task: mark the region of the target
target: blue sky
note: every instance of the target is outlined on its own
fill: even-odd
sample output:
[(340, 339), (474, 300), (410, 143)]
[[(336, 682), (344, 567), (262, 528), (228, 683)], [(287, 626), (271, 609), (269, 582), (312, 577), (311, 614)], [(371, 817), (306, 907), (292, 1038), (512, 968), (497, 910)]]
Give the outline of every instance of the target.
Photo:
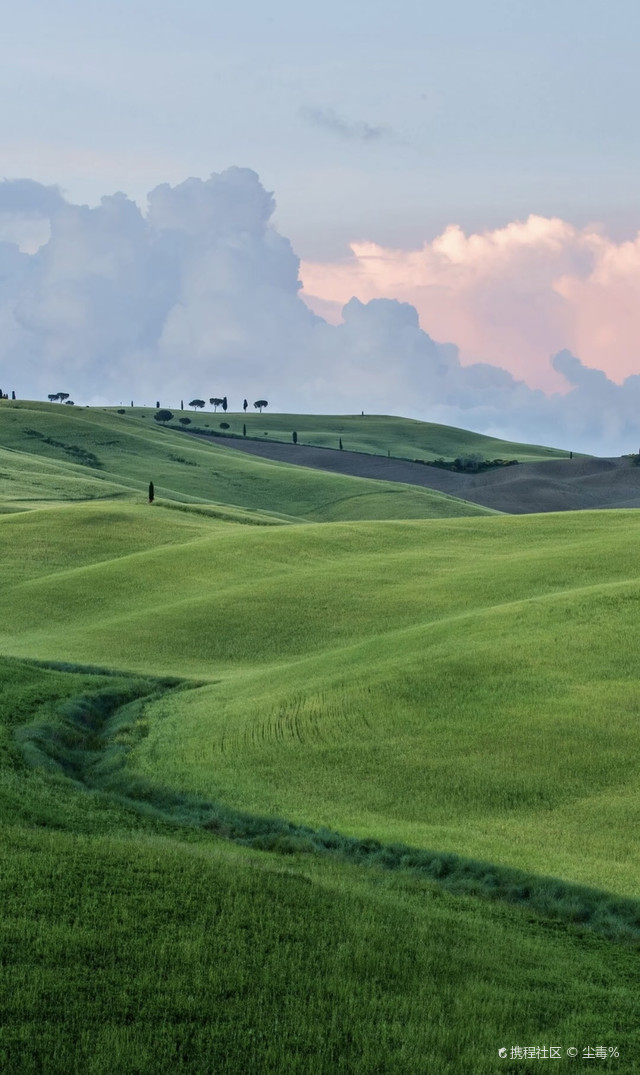
[(412, 246), (454, 221), (469, 229), (492, 227), (532, 213), (559, 215), (577, 224), (601, 220), (615, 236), (633, 234), (640, 223), (636, 186), (640, 147), (636, 134), (640, 78), (637, 51), (640, 10), (635, 2), (590, 0), (454, 0), (446, 5), (406, 0), (352, 0), (314, 5), (293, 2), (213, 4), (192, 0), (134, 0), (113, 3), (23, 0), (7, 9), (0, 76), (3, 101), (0, 174), (60, 184), (73, 200), (96, 204), (102, 194), (121, 189), (142, 203), (152, 186), (239, 165), (254, 168), (277, 199), (276, 223), (303, 258), (338, 257), (349, 240), (367, 238), (387, 245)]

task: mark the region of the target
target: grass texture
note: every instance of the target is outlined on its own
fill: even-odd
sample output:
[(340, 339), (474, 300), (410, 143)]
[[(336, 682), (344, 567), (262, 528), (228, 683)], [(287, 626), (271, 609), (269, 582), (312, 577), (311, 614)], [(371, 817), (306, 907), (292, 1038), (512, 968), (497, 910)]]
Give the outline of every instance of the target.
[[(344, 450), (408, 459), (430, 460), (441, 457), (451, 460), (460, 456), (478, 454), (487, 459), (502, 458), (528, 462), (567, 457), (568, 453), (559, 449), (502, 440), (459, 428), (386, 415), (322, 415), (258, 413), (251, 407), (247, 413), (212, 414), (207, 412), (190, 413), (193, 425), (213, 433), (242, 436), (244, 426), (248, 437), (277, 440), (291, 443), (294, 429), (298, 435), (298, 443), (337, 449), (342, 439)], [(174, 412), (173, 425), (179, 427), (180, 412)], [(230, 425), (228, 430), (221, 429), (221, 421)], [(133, 413), (154, 413), (135, 409)]]
[(153, 411), (78, 408), (61, 405), (5, 401), (0, 408), (0, 494), (9, 508), (25, 508), (45, 502), (103, 498), (145, 500), (150, 480), (154, 482), (156, 496), (161, 503), (206, 507), (221, 517), (246, 523), (284, 523), (348, 519), (426, 518), (490, 515), (492, 510), (438, 492), (409, 485), (337, 475), (264, 460), (185, 435), (181, 429), (164, 428), (153, 420)]
[[(510, 517), (467, 513), (465, 502), (424, 500), (371, 483), (250, 460), (153, 425), (150, 414), (17, 403), (0, 410), (0, 904), (0, 1068), (11, 1075), (154, 1075), (158, 1072), (444, 1075), (539, 1070), (539, 1060), (500, 1060), (497, 1049), (548, 1045), (617, 1048), (621, 1056), (597, 1061), (598, 1070), (633, 1071), (640, 1042), (636, 1019), (640, 922), (637, 785), (640, 774), (635, 626), (640, 595), (635, 511)], [(369, 422), (369, 450), (382, 449), (394, 421), (356, 417), (350, 429)], [(154, 506), (144, 502), (150, 478), (159, 494)], [(333, 437), (335, 427), (323, 419), (315, 432)], [(413, 428), (396, 428), (398, 450)], [(433, 454), (451, 455), (441, 440)]]
[(629, 511), (512, 518), (257, 528), (131, 505), (114, 509), (107, 503), (1, 517), (0, 550), (16, 576), (0, 593), (1, 646), (6, 654), (107, 665), (139, 673), (195, 676), (206, 685), (148, 706), (147, 733), (132, 753), (131, 764), (144, 777), (255, 812), (358, 835), (458, 853), (632, 895), (637, 891), (640, 867), (634, 824), (639, 767), (634, 626), (640, 591), (635, 566), (635, 513)]
[[(121, 676), (69, 666), (47, 667), (6, 659), (0, 661), (0, 789), (3, 823), (0, 834), (1, 1063), (6, 1072), (151, 1075), (166, 1068), (185, 1072), (364, 1073), (420, 1073), (427, 1062), (444, 1075), (469, 1071), (484, 1075), (499, 1070), (497, 1048), (516, 1044), (576, 1042), (620, 1049), (622, 1061), (601, 1061), (601, 1070), (619, 1070), (640, 1045), (634, 1016), (638, 979), (636, 945), (608, 941), (579, 923), (553, 922), (528, 908), (455, 893), (410, 868), (391, 869), (381, 861), (367, 869), (332, 856), (292, 851), (284, 844), (270, 854), (231, 844), (182, 820), (172, 822), (158, 806), (134, 807), (130, 799), (93, 789), (92, 778), (139, 699), (160, 693), (180, 695), (187, 685), (177, 681)], [(523, 1062), (520, 1070), (535, 1071), (534, 1062)]]

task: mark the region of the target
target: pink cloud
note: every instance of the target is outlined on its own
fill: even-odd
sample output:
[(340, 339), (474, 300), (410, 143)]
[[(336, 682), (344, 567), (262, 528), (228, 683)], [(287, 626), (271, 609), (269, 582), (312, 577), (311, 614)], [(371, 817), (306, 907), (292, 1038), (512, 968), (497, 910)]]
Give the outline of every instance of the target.
[(551, 365), (550, 357), (564, 347), (580, 355), (586, 366), (602, 369), (617, 383), (640, 369), (640, 232), (634, 240), (615, 244), (597, 225), (579, 229), (561, 219), (530, 216), (525, 222), (514, 222), (493, 231), (467, 235), (455, 224), (417, 250), (388, 249), (369, 242), (352, 242), (351, 256), (337, 263), (302, 262), (303, 297), (312, 309), (334, 323), (339, 320), (338, 310), (354, 295), (363, 302), (386, 296), (413, 304), (418, 310), (421, 326), (435, 339), (456, 341), (463, 365), (479, 362), (497, 363), (534, 388), (565, 391), (568, 383)]

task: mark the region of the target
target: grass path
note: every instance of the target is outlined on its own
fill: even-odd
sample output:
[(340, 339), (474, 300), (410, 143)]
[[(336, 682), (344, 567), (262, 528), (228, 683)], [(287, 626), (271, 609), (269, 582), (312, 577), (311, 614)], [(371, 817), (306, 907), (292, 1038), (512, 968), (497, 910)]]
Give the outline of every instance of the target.
[[(102, 672), (0, 660), (0, 895), (0, 966), (10, 988), (0, 988), (0, 1056), (5, 1072), (108, 1075), (152, 1075), (165, 1068), (191, 1073), (270, 1071), (291, 1075), (375, 1074), (423, 1075), (426, 1059), (446, 1075), (500, 1071), (496, 1048), (528, 1043), (589, 1044), (618, 1050), (621, 1059), (600, 1062), (600, 1070), (626, 1070), (640, 1042), (634, 1017), (638, 980), (636, 943), (628, 941), (638, 927), (638, 906), (565, 887), (439, 856), (417, 860), (409, 852), (322, 834), (323, 850), (292, 826), (242, 815), (130, 779), (120, 762), (142, 698), (155, 691), (176, 691), (181, 685)], [(520, 1062), (519, 1070), (535, 1072), (534, 1062)]]
[(635, 567), (636, 525), (634, 512), (416, 522), (352, 523), (265, 528), (238, 526), (159, 509), (78, 505), (0, 518), (0, 544), (7, 567), (0, 602), (5, 654), (121, 667), (137, 674), (192, 676), (207, 685), (147, 706), (147, 733), (130, 757), (131, 769), (171, 789), (303, 825), (452, 853), (631, 895), (638, 891), (640, 855), (634, 833), (640, 818), (635, 790), (640, 771), (635, 633), (640, 583)]
[[(74, 675), (55, 664), (50, 667), (72, 691), (81, 675), (85, 691), (57, 701), (54, 707), (36, 695), (12, 726), (19, 757), (30, 768), (58, 775), (89, 793), (94, 791), (124, 806), (184, 828), (197, 828), (248, 847), (290, 855), (318, 854), (385, 870), (400, 871), (438, 883), (454, 893), (479, 896), (522, 906), (555, 921), (579, 922), (612, 940), (640, 943), (640, 902), (548, 878), (438, 852), (346, 836), (329, 829), (316, 830), (279, 818), (260, 817), (140, 779), (128, 769), (127, 758), (133, 744), (139, 739), (147, 703), (158, 698), (169, 702), (197, 684), (171, 679), (132, 679), (119, 673), (79, 668)], [(28, 671), (28, 665), (4, 661), (4, 675)], [(49, 671), (46, 664), (32, 666), (36, 674)]]

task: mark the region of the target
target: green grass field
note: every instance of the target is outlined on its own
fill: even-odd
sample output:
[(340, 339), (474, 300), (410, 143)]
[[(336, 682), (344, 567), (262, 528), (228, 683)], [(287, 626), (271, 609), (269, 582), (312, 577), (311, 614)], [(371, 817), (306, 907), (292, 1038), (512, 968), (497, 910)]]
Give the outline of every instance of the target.
[[(260, 439), (269, 438), (290, 443), (294, 429), (298, 435), (298, 443), (337, 449), (342, 438), (344, 450), (392, 456), (398, 458), (431, 460), (440, 457), (448, 459), (476, 453), (486, 458), (517, 459), (524, 462), (567, 457), (568, 452), (552, 448), (511, 442), (453, 427), (392, 416), (370, 415), (321, 415), (258, 413), (251, 406), (246, 414), (199, 411), (173, 411), (174, 419), (171, 425), (179, 427), (179, 417), (190, 416), (193, 425), (229, 435), (241, 436), (246, 426), (246, 436)], [(134, 408), (131, 413), (153, 415), (153, 411)], [(229, 430), (222, 430), (220, 422), (228, 423)]]
[[(0, 660), (0, 739), (2, 824), (0, 851), (0, 945), (2, 970), (0, 1056), (3, 1072), (154, 1073), (161, 1070), (283, 1073), (471, 1071), (484, 1075), (501, 1069), (497, 1048), (537, 1044), (590, 1045), (621, 1050), (621, 1060), (601, 1061), (603, 1070), (627, 1070), (639, 1043), (636, 1020), (637, 944), (610, 942), (582, 925), (553, 922), (526, 907), (454, 893), (410, 870), (389, 871), (307, 853), (269, 853), (236, 846), (154, 808), (94, 790), (85, 784), (105, 745), (79, 701), (92, 697), (123, 714), (131, 700), (172, 686), (151, 680), (42, 667), (5, 659)], [(81, 713), (73, 739), (69, 734), (74, 708)], [(518, 1064), (522, 1071), (536, 1071), (533, 1061)]]
[[(10, 1073), (310, 1073), (535, 1072), (538, 1060), (500, 1060), (500, 1047), (578, 1046), (572, 1070), (633, 1071), (640, 1041), (636, 1020), (640, 907), (638, 700), (634, 621), (640, 598), (635, 511), (523, 516), (423, 514), (403, 517), (332, 518), (343, 498), (333, 476), (276, 465), (255, 473), (229, 451), (192, 442), (139, 416), (22, 403), (0, 412), (3, 481), (0, 517), (0, 835), (0, 1069)], [(581, 1061), (586, 1046), (619, 1049), (620, 1057)], [(202, 484), (213, 457), (220, 476), (214, 498)], [(362, 501), (392, 495), (359, 478)], [(160, 489), (155, 505), (144, 502), (149, 476)]]
[(44, 502), (111, 498), (138, 500), (146, 496), (149, 481), (153, 481), (159, 502), (204, 507), (227, 519), (262, 523), (356, 519), (421, 518), (494, 514), (489, 509), (435, 491), (401, 484), (338, 475), (267, 461), (185, 435), (181, 429), (164, 428), (152, 419), (153, 411), (76, 408), (52, 404), (4, 402), (0, 414), (0, 492), (7, 510)]

